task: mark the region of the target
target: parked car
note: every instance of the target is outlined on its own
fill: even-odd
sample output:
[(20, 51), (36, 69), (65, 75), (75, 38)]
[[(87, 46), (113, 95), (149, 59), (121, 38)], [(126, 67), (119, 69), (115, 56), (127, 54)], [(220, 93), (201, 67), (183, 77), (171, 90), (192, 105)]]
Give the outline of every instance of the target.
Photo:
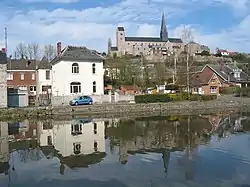
[(69, 104), (72, 106), (83, 105), (92, 105), (93, 103), (93, 99), (89, 96), (80, 96), (76, 98), (72, 100), (71, 100)]

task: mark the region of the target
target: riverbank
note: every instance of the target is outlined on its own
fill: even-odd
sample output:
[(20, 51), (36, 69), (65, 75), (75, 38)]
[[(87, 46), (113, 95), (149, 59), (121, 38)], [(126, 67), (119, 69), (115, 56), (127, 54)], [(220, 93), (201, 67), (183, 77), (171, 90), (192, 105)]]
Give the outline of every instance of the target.
[(176, 102), (162, 103), (140, 104), (104, 104), (70, 107), (72, 106), (50, 107), (36, 107), (18, 108), (0, 109), (0, 120), (12, 120), (42, 118), (51, 118), (55, 119), (66, 118), (70, 117), (75, 116), (102, 117), (108, 117), (131, 116), (131, 117), (138, 116), (161, 115), (184, 114), (204, 114), (222, 112), (228, 112), (232, 111), (236, 112), (244, 108), (250, 108), (250, 98), (226, 98), (222, 97), (216, 100), (203, 102), (197, 101), (190, 101)]

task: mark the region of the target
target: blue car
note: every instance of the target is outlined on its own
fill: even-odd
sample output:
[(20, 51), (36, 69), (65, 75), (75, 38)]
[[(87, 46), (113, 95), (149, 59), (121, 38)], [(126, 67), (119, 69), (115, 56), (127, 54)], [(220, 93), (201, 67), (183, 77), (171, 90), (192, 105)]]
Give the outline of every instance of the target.
[(71, 100), (69, 104), (72, 106), (83, 105), (92, 105), (93, 103), (93, 99), (89, 96), (80, 96), (76, 98), (72, 100)]

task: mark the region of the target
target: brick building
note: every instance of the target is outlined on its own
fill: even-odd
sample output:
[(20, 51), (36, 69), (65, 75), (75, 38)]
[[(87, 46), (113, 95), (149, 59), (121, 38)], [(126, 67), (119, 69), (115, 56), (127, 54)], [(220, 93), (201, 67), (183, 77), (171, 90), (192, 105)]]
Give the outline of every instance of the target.
[(7, 82), (8, 88), (17, 88), (20, 90), (27, 90), (30, 96), (31, 95), (36, 95), (36, 61), (22, 58), (20, 59), (9, 59), (7, 66)]

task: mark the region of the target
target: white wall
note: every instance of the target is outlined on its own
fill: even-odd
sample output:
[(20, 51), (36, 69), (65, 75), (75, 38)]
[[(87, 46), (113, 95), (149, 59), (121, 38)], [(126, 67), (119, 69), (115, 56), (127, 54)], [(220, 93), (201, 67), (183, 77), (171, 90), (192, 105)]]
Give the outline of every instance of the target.
[[(104, 121), (92, 121), (88, 123), (81, 124), (82, 126), (82, 133), (81, 135), (77, 135), (75, 136), (71, 135), (71, 125), (74, 124), (80, 124), (79, 121), (56, 121), (53, 125), (53, 129), (45, 130), (42, 129), (42, 122), (40, 125), (39, 137), (41, 147), (42, 146), (46, 146), (48, 145), (47, 138), (48, 136), (52, 136), (52, 140), (53, 144), (54, 145), (56, 150), (65, 157), (67, 156), (74, 155), (73, 146), (74, 143), (80, 143), (81, 145), (81, 154), (90, 154), (94, 152), (95, 152), (94, 147), (94, 142), (97, 142), (99, 152), (105, 152), (106, 149), (105, 144), (105, 128)], [(94, 134), (94, 123), (96, 123), (97, 127), (97, 134)]]
[(6, 122), (0, 122), (0, 162), (8, 162), (9, 155), (9, 151), (8, 134), (8, 123)]
[(7, 106), (7, 65), (5, 64), (0, 64), (0, 108), (6, 108)]
[(92, 62), (77, 62), (79, 66), (79, 74), (72, 74), (72, 64), (75, 62), (66, 61), (62, 61), (52, 66), (52, 94), (56, 96), (71, 95), (70, 90), (70, 83), (73, 82), (80, 82), (81, 84), (81, 94), (84, 95), (92, 95), (93, 93), (93, 83), (95, 80), (96, 84), (96, 93), (94, 94), (104, 94), (104, 85), (103, 74), (104, 76), (103, 62), (95, 62), (96, 68), (96, 73), (92, 75)]
[(38, 69), (36, 72), (36, 93), (38, 94), (42, 94), (42, 86), (51, 86), (52, 84), (52, 71), (50, 70), (49, 69), (50, 73), (50, 80), (46, 80), (46, 71), (49, 71), (46, 69)]

